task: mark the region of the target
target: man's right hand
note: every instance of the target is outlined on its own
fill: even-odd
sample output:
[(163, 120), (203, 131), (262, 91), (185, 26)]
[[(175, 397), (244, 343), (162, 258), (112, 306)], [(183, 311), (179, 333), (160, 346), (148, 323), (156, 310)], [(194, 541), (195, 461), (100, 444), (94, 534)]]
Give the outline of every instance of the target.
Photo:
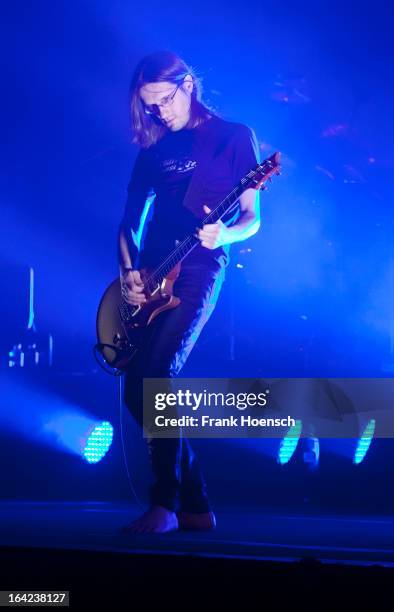
[(130, 304), (139, 306), (146, 302), (146, 298), (143, 292), (144, 286), (140, 276), (140, 272), (137, 270), (128, 270), (121, 274), (120, 280), (121, 284), (122, 296), (125, 301)]

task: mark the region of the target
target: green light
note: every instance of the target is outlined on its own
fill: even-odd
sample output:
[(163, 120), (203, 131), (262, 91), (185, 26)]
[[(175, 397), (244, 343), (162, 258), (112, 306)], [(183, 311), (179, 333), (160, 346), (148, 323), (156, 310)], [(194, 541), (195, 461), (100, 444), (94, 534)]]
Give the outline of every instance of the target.
[(97, 463), (104, 457), (112, 443), (113, 435), (113, 427), (109, 422), (105, 421), (95, 427), (87, 439), (83, 454), (84, 458), (90, 463)]
[(298, 444), (299, 440), (302, 430), (302, 420), (297, 420), (294, 426), (290, 427), (286, 435), (281, 442), (278, 454), (278, 462), (283, 465), (289, 462), (295, 451)]
[(356, 450), (354, 455), (353, 462), (355, 464), (360, 464), (364, 459), (371, 444), (374, 435), (376, 422), (375, 419), (371, 419), (368, 423), (361, 437), (358, 442)]

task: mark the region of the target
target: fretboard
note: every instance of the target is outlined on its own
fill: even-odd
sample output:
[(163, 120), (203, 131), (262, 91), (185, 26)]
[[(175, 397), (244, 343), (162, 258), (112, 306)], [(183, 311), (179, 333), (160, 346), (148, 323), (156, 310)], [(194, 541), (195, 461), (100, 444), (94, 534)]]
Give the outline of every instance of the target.
[[(180, 262), (189, 255), (194, 248), (201, 242), (192, 234), (190, 234), (174, 248), (174, 249), (164, 260), (151, 274), (145, 282), (148, 291), (153, 291), (158, 284), (160, 285), (169, 272)], [(222, 218), (225, 214), (229, 212), (236, 203), (241, 195), (246, 190), (248, 182), (246, 177), (227, 195), (206, 217), (201, 220), (201, 226), (207, 224), (213, 224)]]
[[(249, 172), (239, 183), (207, 216), (200, 221), (201, 226), (215, 223), (234, 208), (243, 192), (251, 186), (259, 190), (266, 181), (274, 172), (278, 173), (280, 153), (277, 152)], [(157, 287), (161, 285), (164, 279), (174, 267), (191, 253), (191, 251), (201, 242), (194, 234), (190, 234), (175, 247), (156, 269), (151, 272), (148, 278), (144, 279), (144, 284), (148, 292), (152, 293)], [(130, 306), (123, 299), (120, 308), (122, 319), (128, 321), (133, 314), (133, 311), (139, 308), (136, 306)]]

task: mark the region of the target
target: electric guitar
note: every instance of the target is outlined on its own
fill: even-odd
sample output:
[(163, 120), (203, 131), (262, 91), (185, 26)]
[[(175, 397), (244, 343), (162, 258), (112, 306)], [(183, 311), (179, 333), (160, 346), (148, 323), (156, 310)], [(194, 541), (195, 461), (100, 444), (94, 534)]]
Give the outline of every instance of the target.
[[(117, 373), (121, 373), (129, 367), (144, 339), (144, 331), (161, 312), (178, 306), (181, 300), (173, 294), (173, 286), (179, 275), (182, 261), (201, 241), (192, 233), (181, 241), (156, 269), (140, 269), (141, 280), (144, 284), (145, 303), (137, 306), (130, 305), (122, 298), (120, 279), (118, 278), (109, 285), (100, 302), (97, 314), (96, 325), (98, 343), (94, 347), (96, 357), (98, 353), (106, 365)], [(201, 226), (210, 223), (215, 223), (227, 213), (235, 209), (242, 193), (249, 188), (264, 189), (266, 181), (276, 174), (280, 174), (280, 153), (276, 152), (248, 173), (230, 193), (201, 221)]]

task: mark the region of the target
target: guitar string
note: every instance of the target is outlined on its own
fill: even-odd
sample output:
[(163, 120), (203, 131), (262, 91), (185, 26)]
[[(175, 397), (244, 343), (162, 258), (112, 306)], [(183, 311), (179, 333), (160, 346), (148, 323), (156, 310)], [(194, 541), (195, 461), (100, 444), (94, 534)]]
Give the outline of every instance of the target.
[[(247, 180), (252, 178), (253, 174), (257, 174), (257, 170), (251, 170), (229, 194), (223, 199), (221, 203), (202, 220), (203, 225), (212, 220), (218, 212), (220, 208), (222, 208), (228, 204), (230, 204), (230, 206), (221, 212), (218, 218), (227, 212), (236, 200), (230, 202), (234, 195), (238, 196), (242, 195), (237, 193)], [(172, 260), (176, 259), (177, 252), (185, 248), (187, 242), (191, 240), (194, 237), (188, 236), (181, 244), (177, 245), (176, 249), (170, 253), (164, 261), (151, 275), (146, 281), (147, 284), (164, 269), (165, 270), (169, 263), (173, 264)], [(265, 165), (264, 164), (265, 162), (258, 167)]]
[[(180, 261), (185, 258), (198, 243), (198, 239), (189, 235), (162, 263), (146, 280), (145, 284), (150, 292), (161, 282), (154, 280), (159, 274), (163, 279), (169, 271)], [(225, 208), (218, 218), (228, 212), (239, 197), (243, 193), (244, 189), (238, 194), (241, 187), (253, 177), (257, 172), (265, 171), (267, 173), (265, 166), (269, 166), (268, 170), (274, 167), (270, 159), (269, 159), (258, 165), (257, 169), (250, 171), (240, 182), (222, 201), (217, 207), (202, 220), (204, 224), (217, 214), (220, 208), (229, 204), (228, 208)], [(127, 319), (132, 315), (129, 304), (123, 300), (124, 305), (122, 310), (126, 310)], [(193, 237), (196, 241), (194, 244), (187, 244), (191, 241), (193, 243)], [(184, 248), (181, 259), (178, 257)], [(231, 200), (234, 196), (238, 197), (232, 201)], [(153, 279), (155, 284), (151, 286)], [(269, 178), (267, 176), (263, 178)]]
[[(194, 241), (192, 236), (188, 236), (169, 254), (159, 267), (155, 269), (149, 277), (145, 281), (144, 285), (151, 291), (159, 284), (154, 278), (160, 274), (162, 276), (167, 274), (166, 269), (170, 270), (190, 252), (199, 242), (197, 238), (195, 244), (187, 244)], [(239, 189), (240, 185), (237, 185), (216, 208), (203, 219), (202, 222), (204, 224), (222, 207), (235, 195)], [(130, 305), (122, 299), (121, 309), (126, 311), (127, 317), (131, 316)], [(178, 259), (177, 255), (181, 253), (182, 249), (185, 249), (181, 259)], [(229, 203), (229, 210), (236, 200), (235, 200)], [(241, 183), (247, 181), (245, 176)], [(225, 209), (222, 214), (226, 213)]]
[[(189, 236), (172, 251), (157, 269), (155, 269), (145, 282), (145, 286), (151, 291), (160, 283), (154, 279), (159, 275), (164, 278), (168, 272), (180, 261), (182, 261), (198, 243), (198, 239), (194, 236)], [(243, 177), (238, 185), (218, 204), (216, 208), (207, 215), (202, 221), (203, 225), (212, 220), (219, 210), (229, 204), (228, 208), (224, 208), (222, 213), (217, 217), (219, 218), (229, 211), (246, 188), (242, 189), (241, 193), (237, 193), (246, 182), (250, 181), (257, 172), (267, 172), (266, 165), (270, 171), (274, 168), (274, 164), (269, 157), (268, 159), (258, 165), (256, 169), (250, 171)], [(126, 310), (127, 318), (131, 317), (130, 305), (122, 299), (121, 309)], [(186, 249), (181, 258), (177, 257), (186, 246)], [(238, 197), (232, 201), (231, 200), (234, 196)], [(193, 245), (193, 237), (196, 241)], [(154, 285), (150, 286), (153, 280)], [(267, 179), (268, 175), (263, 178)], [(192, 244), (188, 244), (191, 240)]]
[[(147, 280), (147, 284), (156, 276), (170, 264), (172, 265), (173, 261), (176, 257), (177, 253), (182, 251), (185, 247), (188, 242), (192, 240), (193, 236), (187, 236), (181, 244), (177, 245), (176, 249), (173, 250), (162, 263), (151, 275)], [(230, 199), (235, 194), (238, 189), (238, 185), (213, 211), (206, 216), (202, 221), (203, 225), (210, 221), (217, 211), (226, 204), (226, 200)]]

